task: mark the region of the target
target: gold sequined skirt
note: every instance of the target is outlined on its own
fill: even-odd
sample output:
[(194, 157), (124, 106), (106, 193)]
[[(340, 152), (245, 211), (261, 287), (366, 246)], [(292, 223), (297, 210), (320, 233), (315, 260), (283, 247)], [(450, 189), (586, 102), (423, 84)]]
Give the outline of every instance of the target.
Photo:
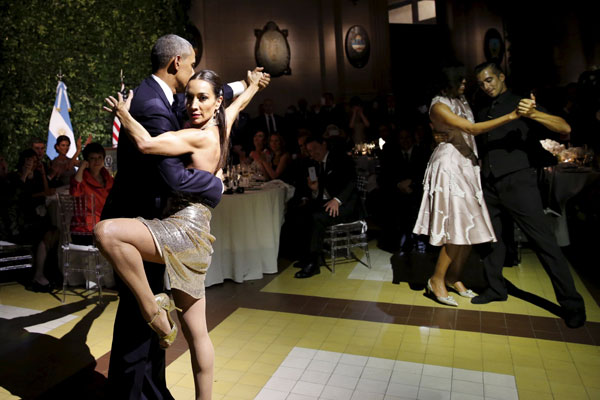
[(207, 270), (210, 264), (213, 251), (212, 244), (216, 238), (210, 232), (211, 210), (204, 205), (199, 203), (192, 203), (174, 214), (162, 219), (147, 220), (141, 217), (137, 218), (146, 225), (150, 231), (165, 263), (171, 287), (185, 292), (196, 299), (204, 298), (205, 288), (204, 282)]

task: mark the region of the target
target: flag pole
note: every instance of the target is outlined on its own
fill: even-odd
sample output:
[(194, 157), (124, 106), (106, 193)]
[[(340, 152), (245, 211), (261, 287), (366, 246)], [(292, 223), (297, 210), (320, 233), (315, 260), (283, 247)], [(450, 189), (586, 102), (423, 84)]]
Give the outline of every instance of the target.
[(61, 79), (65, 76), (62, 73), (60, 66), (59, 68), (59, 73), (55, 76), (57, 76), (59, 82), (63, 80)]

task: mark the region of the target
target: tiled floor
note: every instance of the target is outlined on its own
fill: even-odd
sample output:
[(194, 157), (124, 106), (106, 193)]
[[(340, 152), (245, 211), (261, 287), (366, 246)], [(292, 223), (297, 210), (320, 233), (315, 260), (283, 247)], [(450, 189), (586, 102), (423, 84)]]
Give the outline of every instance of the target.
[[(372, 271), (357, 263), (338, 264), (334, 276), (323, 267), (321, 274), (309, 279), (293, 279), (295, 269), (282, 259), (279, 274), (240, 284), (228, 282), (207, 289), (207, 318), (216, 353), (214, 395), (215, 399), (507, 399), (600, 399), (600, 309), (593, 295), (575, 274), (577, 287), (585, 299), (589, 321), (584, 328), (569, 330), (544, 302), (535, 304), (511, 296), (507, 302), (476, 307), (460, 297), (458, 309), (438, 305), (404, 282), (391, 284), (390, 254), (371, 246)], [(118, 297), (109, 291), (106, 297), (109, 302), (101, 306), (74, 295), (68, 296), (65, 306), (56, 295), (27, 292), (20, 284), (8, 282), (0, 285), (0, 357), (0, 399), (42, 396), (69, 398), (69, 391), (85, 389), (86, 398), (103, 398), (113, 324)], [(180, 336), (167, 353), (167, 379), (172, 393), (176, 399), (192, 399), (194, 394), (189, 355), (185, 341)], [(548, 278), (533, 255), (525, 251), (521, 267), (505, 268), (505, 276), (523, 291), (555, 301)]]

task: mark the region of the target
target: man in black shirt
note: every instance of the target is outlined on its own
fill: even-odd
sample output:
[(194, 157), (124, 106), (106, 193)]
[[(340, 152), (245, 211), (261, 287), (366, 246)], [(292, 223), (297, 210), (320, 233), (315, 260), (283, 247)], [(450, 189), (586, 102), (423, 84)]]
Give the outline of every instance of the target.
[[(543, 208), (537, 182), (535, 155), (540, 148), (539, 139), (533, 131), (540, 125), (567, 138), (570, 132), (570, 126), (561, 118), (547, 113), (537, 108), (533, 96), (526, 111), (520, 108), (519, 112), (523, 118), (508, 123), (485, 134), (477, 136), (477, 143), (482, 166), (482, 172), (484, 196), (498, 242), (492, 244), (492, 251), (484, 259), (485, 273), (490, 287), (471, 301), (475, 304), (484, 304), (494, 301), (504, 301), (507, 297), (507, 290), (502, 271), (506, 248), (502, 238), (501, 213), (508, 213), (525, 234), (550, 278), (558, 301), (563, 310), (563, 317), (568, 327), (574, 328), (582, 326), (586, 318), (584, 301), (576, 289), (566, 260), (559, 247), (543, 212)], [(475, 72), (480, 88), (493, 99), (491, 105), (478, 112), (478, 121), (486, 121), (507, 114), (516, 108), (521, 98), (508, 91), (505, 82), (505, 77), (499, 67), (491, 63), (485, 63), (475, 68)]]

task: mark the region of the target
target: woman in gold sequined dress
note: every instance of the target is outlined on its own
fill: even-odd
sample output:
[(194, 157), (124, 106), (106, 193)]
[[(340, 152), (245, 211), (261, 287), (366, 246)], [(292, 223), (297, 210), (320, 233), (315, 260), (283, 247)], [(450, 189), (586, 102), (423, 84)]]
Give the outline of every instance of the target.
[[(210, 233), (210, 210), (198, 199), (181, 196), (170, 198), (166, 212), (168, 216), (162, 219), (146, 220), (142, 218), (119, 218), (102, 221), (94, 228), (98, 246), (120, 276), (135, 295), (144, 318), (161, 339), (161, 347), (166, 348), (176, 339), (177, 327), (168, 313), (177, 307), (180, 311), (180, 321), (192, 355), (192, 362), (197, 398), (211, 399), (213, 375), (214, 350), (208, 334), (205, 315), (204, 279), (211, 259), (213, 237)], [(125, 102), (119, 93), (118, 100), (112, 97), (105, 99), (110, 107), (104, 107), (108, 111), (115, 111), (123, 126), (142, 153), (169, 156), (189, 154), (190, 162), (189, 167), (217, 173), (226, 159), (229, 134), (233, 122), (257, 92), (268, 84), (268, 76), (257, 70), (248, 73), (248, 88), (225, 109), (223, 105), (222, 85), (218, 76), (213, 71), (203, 70), (193, 75), (186, 88), (186, 107), (192, 128), (169, 132), (153, 137), (128, 112), (133, 92)], [(175, 304), (163, 293), (155, 296), (148, 283), (144, 270), (143, 261), (166, 264)]]

